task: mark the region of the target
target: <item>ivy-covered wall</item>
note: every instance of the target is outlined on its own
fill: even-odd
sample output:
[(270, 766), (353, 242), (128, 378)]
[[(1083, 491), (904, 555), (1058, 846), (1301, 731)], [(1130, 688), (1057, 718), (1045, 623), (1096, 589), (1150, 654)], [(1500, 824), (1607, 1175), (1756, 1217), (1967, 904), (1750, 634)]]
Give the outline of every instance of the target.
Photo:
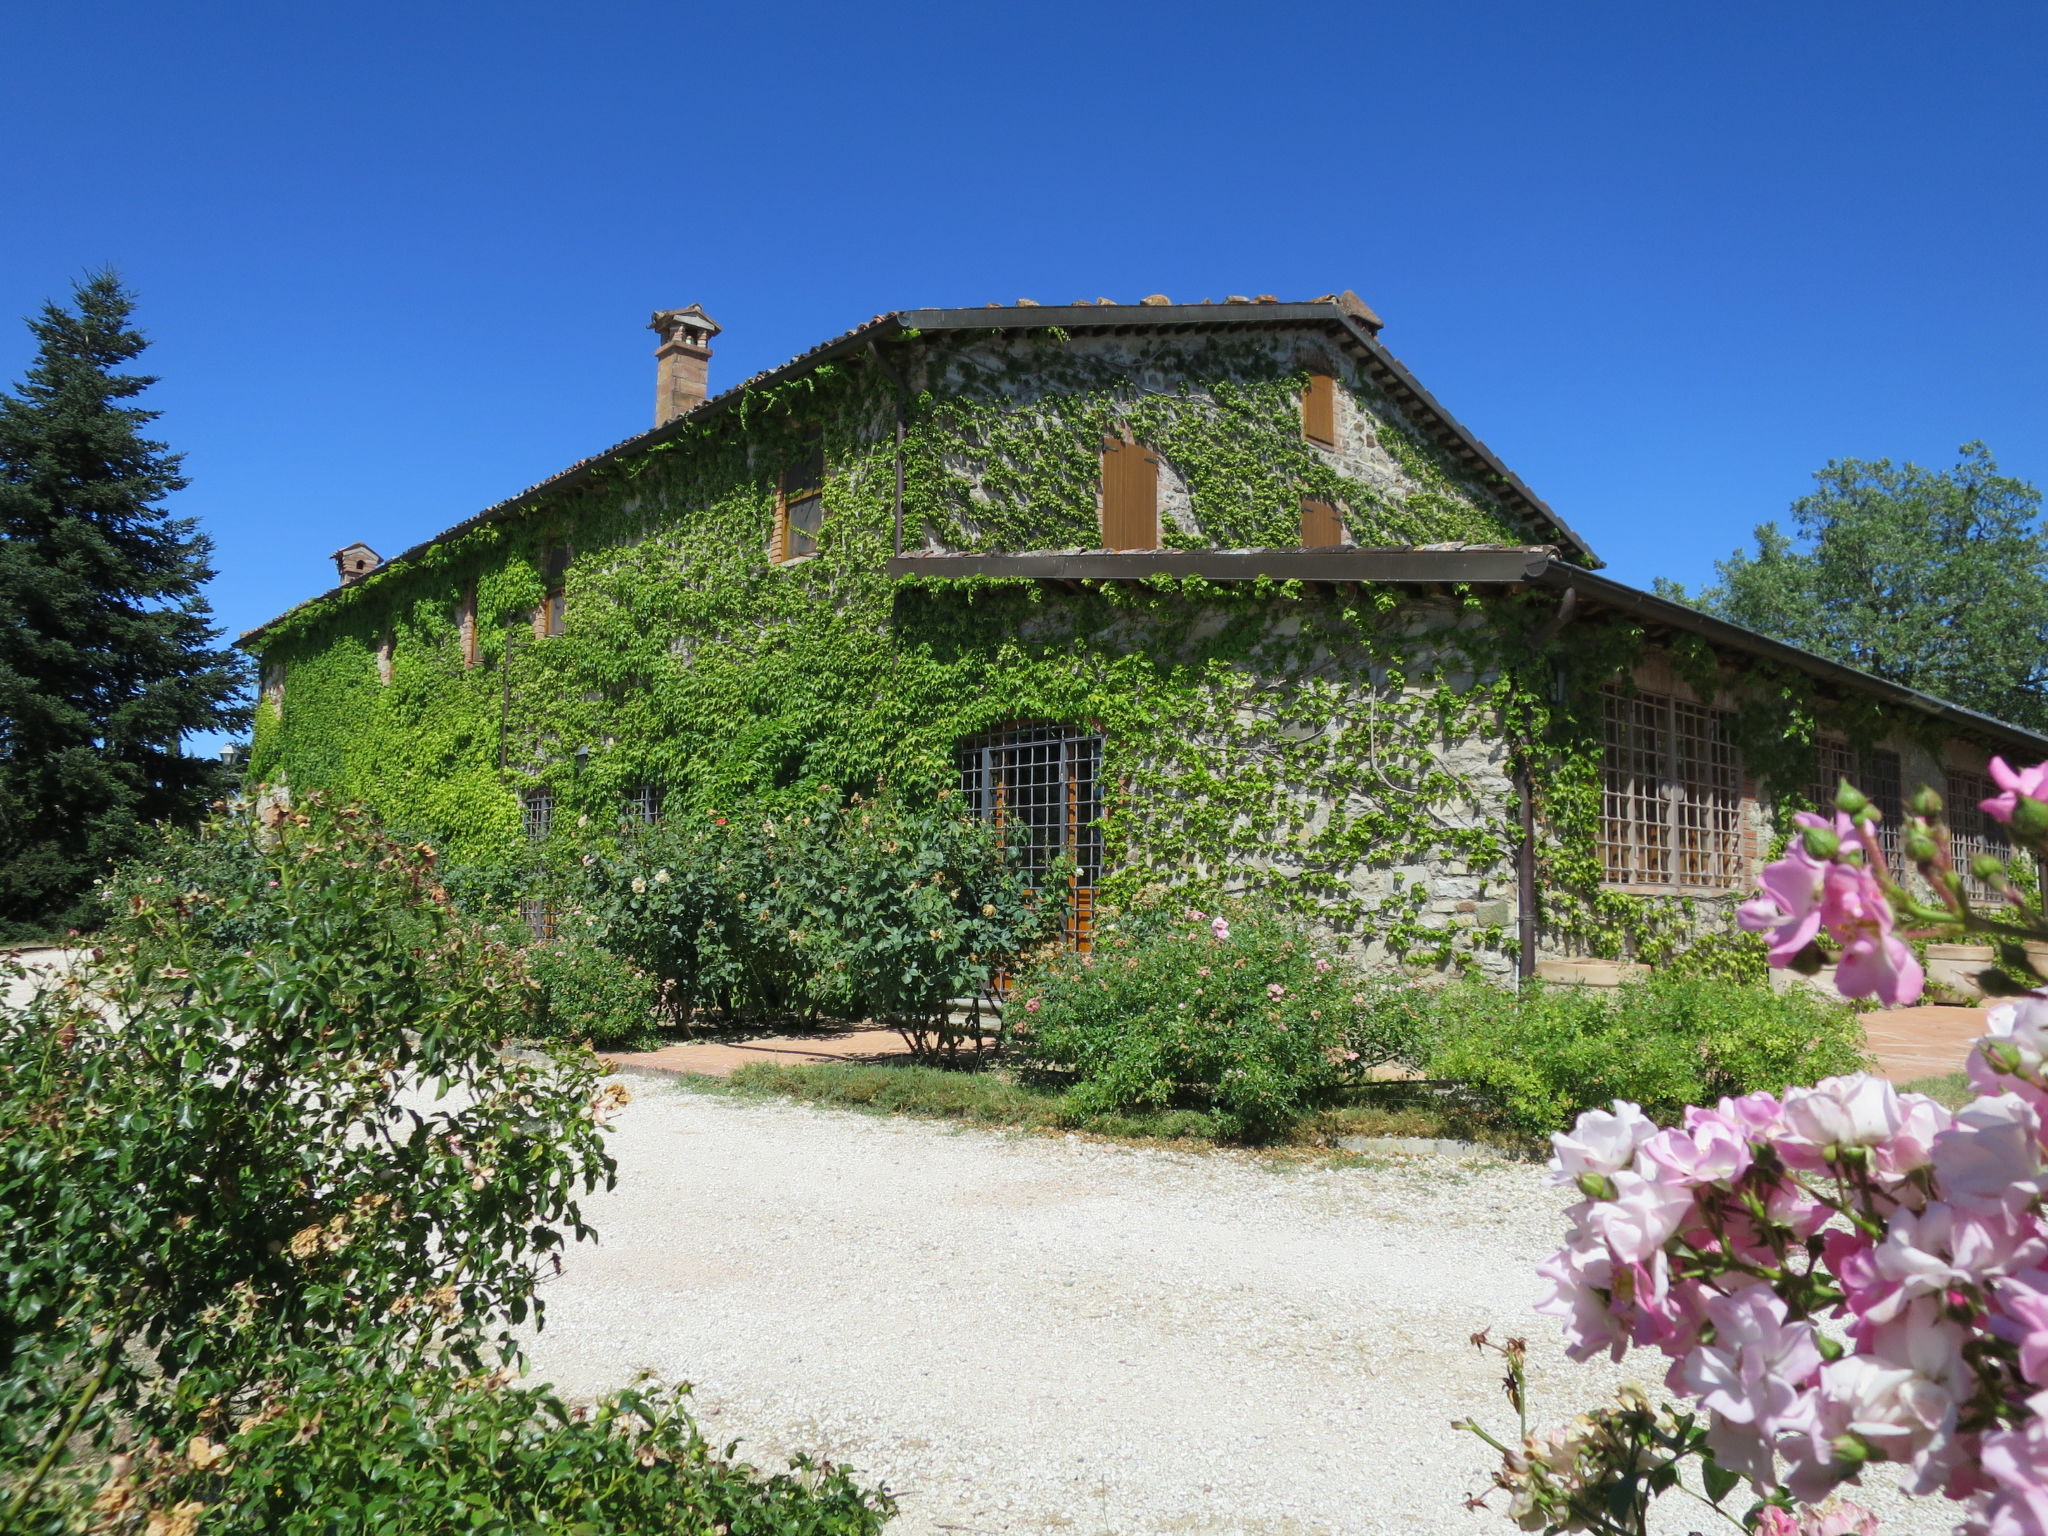
[[(1459, 474), (1424, 422), (1409, 419), (1313, 330), (1070, 337), (1056, 331), (914, 337), (749, 394), (554, 500), (445, 538), (417, 557), (288, 614), (254, 642), (283, 687), (259, 707), (251, 777), (357, 797), (441, 844), (452, 862), (515, 879), (537, 856), (521, 832), (520, 795), (543, 784), (556, 794), (552, 859), (617, 826), (621, 797), (642, 783), (659, 787), (669, 815), (716, 815), (744, 801), (888, 784), (918, 797), (950, 784), (959, 739), (1016, 719), (1090, 723), (1104, 734), (1106, 895), (1154, 880), (1262, 891), (1314, 915), (1373, 959), (1505, 971), (1514, 953), (1515, 763), (1526, 762), (1539, 789), (1548, 943), (1588, 953), (1667, 953), (1698, 926), (1685, 905), (1603, 890), (1593, 844), (1600, 810), (1598, 686), (1641, 660), (1640, 632), (1607, 620), (1554, 625), (1555, 595), (1492, 596), (1168, 581), (1058, 589), (1029, 582), (897, 580), (884, 572), (895, 539), (900, 421), (903, 543), (911, 550), (1021, 550), (1095, 547), (1102, 439), (1124, 432), (1163, 458), (1163, 532), (1169, 546), (1238, 548), (1295, 545), (1304, 495), (1335, 502), (1359, 545), (1533, 542), (1499, 489)], [(817, 555), (787, 564), (771, 560), (776, 474), (804, 454), (808, 432), (821, 432), (829, 472)], [(1817, 705), (1787, 679), (1768, 705), (1742, 705), (1766, 778), (1803, 787)], [(1298, 396), (1312, 371), (1343, 380), (1334, 450), (1303, 440)], [(547, 551), (568, 545), (566, 632), (535, 636)], [(1705, 652), (1677, 658), (1713, 697), (1725, 665)], [(465, 658), (461, 618), (474, 602), (477, 662)], [(1773, 680), (1751, 675), (1742, 697), (1769, 696)]]

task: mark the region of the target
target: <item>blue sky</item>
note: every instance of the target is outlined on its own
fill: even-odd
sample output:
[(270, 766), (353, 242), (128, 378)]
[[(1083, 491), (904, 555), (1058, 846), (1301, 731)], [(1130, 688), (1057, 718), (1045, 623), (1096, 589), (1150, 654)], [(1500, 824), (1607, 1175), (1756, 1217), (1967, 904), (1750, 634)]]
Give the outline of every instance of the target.
[(1719, 3), (741, 5), (368, 3), (295, 7), (201, 2), (9, 7), (0, 273), (0, 377), (17, 379), (28, 352), (18, 316), (96, 264), (114, 263), (140, 293), (166, 438), (187, 452), (192, 488), (176, 499), (218, 542), (217, 614), (235, 633), (332, 584), (331, 550), (358, 537), (389, 554), (648, 424), (653, 309), (701, 301), (726, 328), (712, 366), (718, 389), (891, 307), (1358, 290), (1386, 319), (1385, 342), (1630, 581), (1699, 581), (1832, 456), (1948, 460), (1965, 439), (1986, 438), (2008, 471), (2046, 482), (2048, 8), (2031, 4)]

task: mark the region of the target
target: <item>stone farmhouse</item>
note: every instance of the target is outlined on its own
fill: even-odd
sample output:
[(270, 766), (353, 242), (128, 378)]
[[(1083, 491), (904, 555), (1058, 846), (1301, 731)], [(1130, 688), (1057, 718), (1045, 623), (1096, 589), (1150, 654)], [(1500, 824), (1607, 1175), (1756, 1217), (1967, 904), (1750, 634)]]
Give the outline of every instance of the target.
[(1070, 934), (1085, 943), (1096, 905), (1163, 884), (1295, 906), (1371, 964), (1588, 975), (1595, 963), (1738, 955), (1730, 916), (1790, 822), (1849, 773), (1898, 826), (1902, 798), (1921, 782), (1947, 794), (1962, 854), (1996, 845), (1999, 828), (1975, 815), (1988, 754), (2048, 757), (2048, 741), (1604, 578), (1593, 550), (1388, 352), (1374, 312), (1347, 292), (1315, 299), (1000, 305), (887, 313), (721, 394), (708, 391), (715, 322), (699, 307), (659, 312), (655, 425), (385, 561), (359, 542), (336, 552), (339, 585), (242, 637), (263, 672), (251, 781), (364, 799), (544, 928), (543, 874), (627, 823), (797, 804), (822, 791), (958, 797), (971, 812), (1028, 830), (1037, 867), (1071, 853)]

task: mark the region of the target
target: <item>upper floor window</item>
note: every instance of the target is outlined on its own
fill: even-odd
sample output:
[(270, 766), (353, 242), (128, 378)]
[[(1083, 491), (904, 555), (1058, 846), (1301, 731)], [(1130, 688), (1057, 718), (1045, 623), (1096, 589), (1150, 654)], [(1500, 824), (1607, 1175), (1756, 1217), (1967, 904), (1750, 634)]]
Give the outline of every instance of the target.
[(1740, 822), (1741, 793), (1739, 760), (1725, 714), (1672, 696), (1645, 693), (1629, 694), (1610, 688), (1603, 693), (1603, 799), (1600, 841), (1606, 884), (1728, 891), (1746, 882)]
[(536, 631), (542, 637), (558, 636), (564, 633), (566, 625), (566, 578), (572, 552), (567, 545), (556, 545), (549, 549), (543, 564), (544, 597), (536, 616)]
[(281, 659), (267, 656), (262, 659), (260, 685), (262, 701), (270, 706), (274, 712), (281, 713), (284, 701), (285, 679), (285, 669)]
[(1334, 504), (1324, 500), (1303, 498), (1300, 505), (1300, 542), (1303, 547), (1340, 547), (1343, 543), (1343, 526), (1340, 514)]
[(825, 473), (825, 458), (820, 435), (815, 431), (807, 435), (807, 445), (800, 459), (781, 473), (778, 483), (775, 559), (790, 560), (814, 554), (825, 513), (822, 496)]
[(376, 660), (380, 682), (384, 685), (389, 686), (393, 679), (396, 641), (395, 631), (387, 630), (380, 636), (376, 649)]
[(1302, 393), (1302, 432), (1307, 440), (1321, 446), (1334, 448), (1337, 442), (1336, 427), (1336, 379), (1329, 374), (1310, 374)]
[(456, 620), (462, 663), (465, 668), (475, 668), (480, 662), (480, 650), (477, 617), (477, 597), (474, 587), (466, 588), (459, 602)]
[(1068, 942), (1086, 950), (1092, 930), (1093, 898), (1102, 870), (1100, 767), (1102, 740), (1099, 735), (1055, 724), (1027, 721), (962, 741), (956, 755), (961, 787), (971, 810), (983, 819), (1020, 832), (1027, 880), (1037, 889), (1062, 853), (1073, 858), (1064, 934)]
[(1152, 449), (1138, 443), (1106, 438), (1102, 451), (1101, 512), (1103, 547), (1109, 550), (1149, 550), (1161, 547), (1158, 499), (1159, 457)]
[(522, 830), (528, 841), (535, 843), (544, 842), (551, 834), (555, 802), (551, 791), (542, 789), (527, 792), (522, 799)]

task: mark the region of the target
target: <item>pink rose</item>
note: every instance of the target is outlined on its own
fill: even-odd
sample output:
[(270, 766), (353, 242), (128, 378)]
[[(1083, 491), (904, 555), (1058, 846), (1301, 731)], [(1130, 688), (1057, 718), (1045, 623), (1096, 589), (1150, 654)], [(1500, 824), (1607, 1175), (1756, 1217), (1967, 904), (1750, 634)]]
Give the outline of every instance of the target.
[(2001, 794), (1980, 801), (1980, 810), (2002, 822), (2010, 822), (2019, 797), (2048, 800), (2048, 762), (2014, 772), (2000, 757), (1993, 756), (1988, 765), (1988, 774), (2000, 788)]
[(1230, 925), (1225, 918), (1218, 916), (1212, 920), (1210, 926), (1214, 939), (1218, 942), (1223, 942), (1229, 940), (1231, 933)]
[(1553, 1156), (1550, 1165), (1556, 1183), (1574, 1183), (1582, 1174), (1609, 1175), (1631, 1165), (1638, 1149), (1656, 1133), (1659, 1127), (1634, 1103), (1616, 1099), (1612, 1112), (1597, 1109), (1582, 1112), (1570, 1133), (1552, 1133)]

